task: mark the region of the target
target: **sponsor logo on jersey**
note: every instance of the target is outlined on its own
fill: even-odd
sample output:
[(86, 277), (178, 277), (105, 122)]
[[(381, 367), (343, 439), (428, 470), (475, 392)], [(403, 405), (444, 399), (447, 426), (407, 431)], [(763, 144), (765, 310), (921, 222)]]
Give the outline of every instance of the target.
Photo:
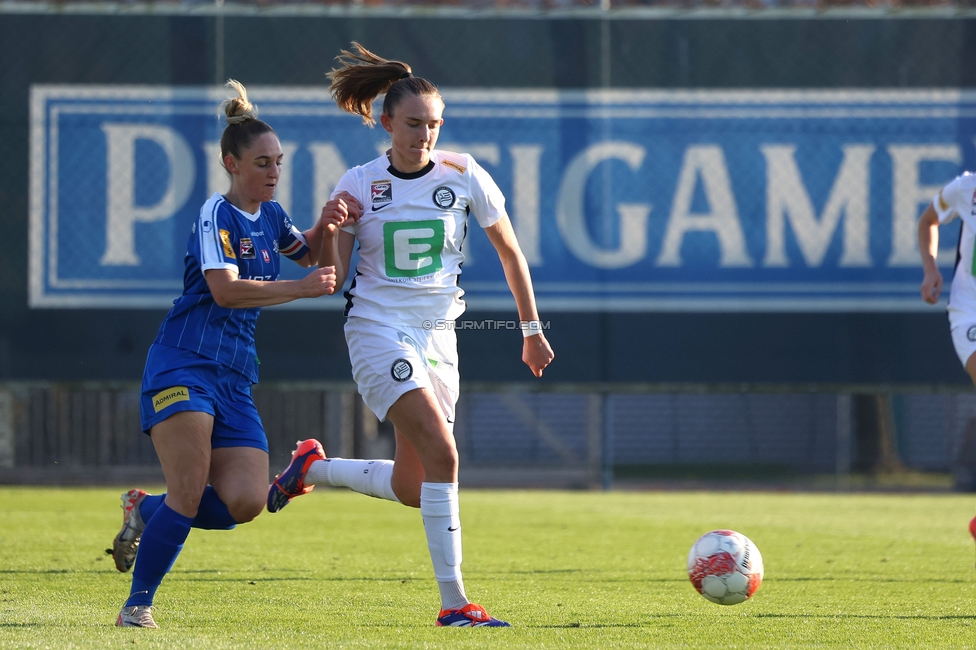
[(459, 174), (464, 174), (467, 168), (454, 162), (449, 160), (442, 160), (442, 164), (457, 171)]
[(970, 328), (967, 332), (967, 336), (968, 340), (972, 341), (976, 341), (976, 326)]
[(456, 201), (456, 195), (449, 187), (441, 186), (434, 190), (432, 198), (435, 205), (441, 208), (448, 209), (454, 206)]
[(371, 196), (372, 210), (376, 211), (388, 204), (392, 202), (392, 182), (389, 180), (380, 180), (371, 182)]
[(270, 263), (271, 259), (269, 253), (266, 249), (262, 249), (261, 251), (262, 257), (265, 263)]
[(190, 400), (187, 386), (176, 386), (157, 393), (152, 399), (154, 411), (157, 413), (175, 403)]
[(412, 365), (405, 359), (401, 358), (394, 361), (391, 368), (391, 375), (394, 380), (398, 382), (402, 382), (408, 380), (412, 375)]
[(256, 251), (252, 239), (248, 238), (242, 238), (240, 241), (240, 253), (241, 259), (256, 259)]
[(251, 237), (262, 237), (265, 235), (264, 231), (259, 231), (255, 232), (254, 231), (250, 232)]
[(222, 243), (225, 256), (236, 260), (236, 256), (232, 245), (229, 231), (220, 228), (219, 232)]
[(441, 219), (433, 220), (388, 222), (383, 224), (384, 256), (387, 277), (392, 279), (401, 278), (416, 278), (434, 273), (443, 268), (442, 255), (445, 245), (445, 225)]

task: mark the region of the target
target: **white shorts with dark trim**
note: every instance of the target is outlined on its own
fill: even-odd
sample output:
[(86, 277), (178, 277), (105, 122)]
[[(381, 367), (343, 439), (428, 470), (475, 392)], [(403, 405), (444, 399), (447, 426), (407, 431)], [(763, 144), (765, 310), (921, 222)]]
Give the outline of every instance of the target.
[(960, 321), (952, 326), (951, 333), (952, 341), (957, 355), (964, 369), (968, 360), (976, 351), (976, 318), (970, 318), (964, 320), (960, 319)]
[(354, 379), (366, 404), (381, 421), (385, 420), (389, 409), (404, 393), (417, 388), (426, 388), (433, 393), (451, 430), (455, 417), (455, 407), (459, 394), (459, 379), (456, 335), (453, 329), (428, 330), (387, 324), (358, 317), (348, 317), (344, 328)]

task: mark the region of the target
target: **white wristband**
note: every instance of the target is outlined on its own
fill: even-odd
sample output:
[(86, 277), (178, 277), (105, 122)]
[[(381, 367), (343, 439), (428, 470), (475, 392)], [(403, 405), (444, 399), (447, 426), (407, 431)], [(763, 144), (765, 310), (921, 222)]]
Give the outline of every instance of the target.
[(524, 339), (534, 335), (542, 333), (543, 329), (542, 321), (538, 320), (531, 321), (520, 321), (520, 326)]

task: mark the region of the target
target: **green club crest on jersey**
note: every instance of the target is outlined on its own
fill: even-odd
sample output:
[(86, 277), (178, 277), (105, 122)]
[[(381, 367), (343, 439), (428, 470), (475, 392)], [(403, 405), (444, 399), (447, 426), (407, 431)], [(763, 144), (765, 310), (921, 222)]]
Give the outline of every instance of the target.
[(417, 277), (437, 272), (443, 268), (442, 257), (445, 241), (445, 231), (444, 222), (440, 220), (388, 222), (383, 225), (385, 263), (387, 276), (392, 278), (405, 277)]

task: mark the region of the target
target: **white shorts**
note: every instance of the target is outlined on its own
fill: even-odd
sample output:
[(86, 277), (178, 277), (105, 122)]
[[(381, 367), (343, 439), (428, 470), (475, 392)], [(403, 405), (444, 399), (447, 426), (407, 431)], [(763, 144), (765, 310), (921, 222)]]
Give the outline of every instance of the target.
[(976, 351), (976, 319), (971, 318), (964, 320), (960, 320), (958, 324), (952, 327), (951, 332), (952, 341), (957, 355), (964, 369), (968, 360)]
[(348, 317), (344, 329), (354, 378), (365, 403), (381, 421), (385, 420), (389, 409), (404, 393), (417, 388), (426, 388), (433, 393), (451, 429), (455, 418), (455, 407), (459, 394), (459, 378), (456, 336), (452, 329), (429, 330), (400, 326), (394, 326), (358, 317)]

